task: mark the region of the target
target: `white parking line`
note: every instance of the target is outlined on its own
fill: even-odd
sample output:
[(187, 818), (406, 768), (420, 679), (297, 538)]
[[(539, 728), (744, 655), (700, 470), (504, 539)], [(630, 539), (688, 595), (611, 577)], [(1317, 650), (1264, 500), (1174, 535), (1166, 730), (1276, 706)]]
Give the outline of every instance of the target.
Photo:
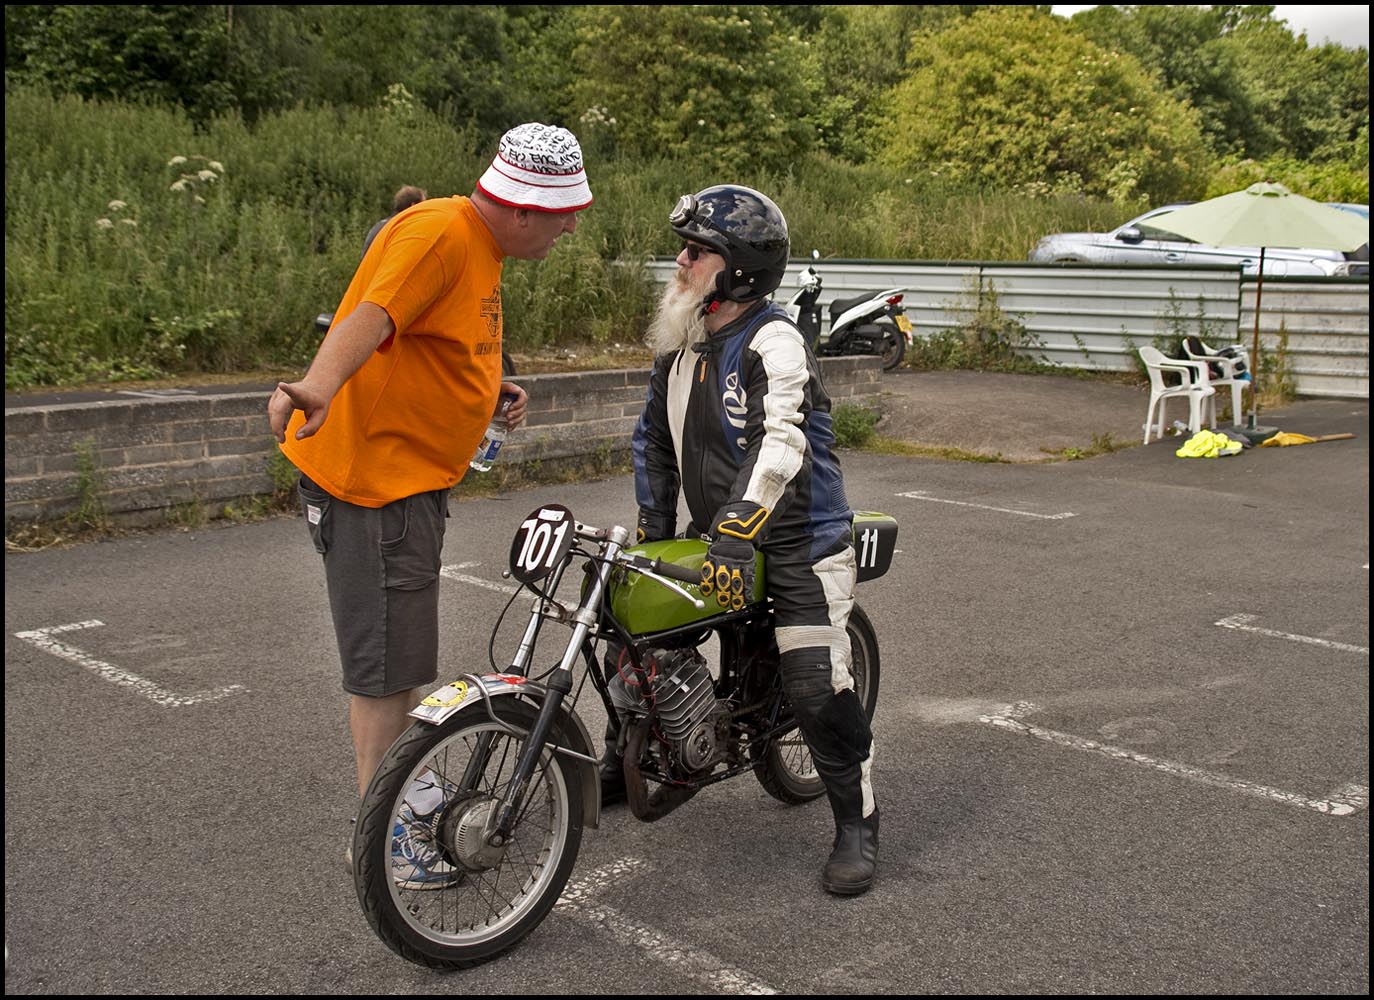
[(1005, 707), (998, 714), (981, 716), (979, 722), (1061, 746), (1095, 753), (1154, 769), (1174, 777), (1336, 816), (1347, 816), (1368, 807), (1368, 786), (1357, 783), (1348, 783), (1335, 790), (1325, 799), (1319, 800), (1196, 768), (1189, 765), (1154, 758), (1126, 749), (1024, 723), (1019, 719), (1038, 710), (1036, 706), (1026, 701)]
[(30, 643), (47, 652), (92, 671), (107, 681), (128, 689), (160, 705), (172, 707), (180, 707), (218, 700), (248, 690), (243, 685), (235, 684), (220, 688), (183, 695), (179, 695), (137, 675), (96, 658), (69, 644), (58, 641), (51, 636), (73, 631), (104, 626), (98, 619), (70, 624), (16, 633), (16, 637)]
[(639, 860), (625, 859), (599, 867), (567, 886), (555, 909), (583, 917), (604, 928), (622, 945), (635, 948), (657, 961), (668, 965), (673, 972), (690, 977), (721, 994), (774, 995), (776, 990), (745, 972), (731, 967), (709, 953), (678, 942), (608, 906), (592, 902), (591, 898), (599, 889), (633, 874), (651, 870), (647, 864)]
[(1301, 643), (1315, 645), (1331, 649), (1365, 655), (1369, 655), (1368, 648), (1319, 638), (1294, 634), (1254, 626), (1247, 624), (1255, 620), (1258, 616), (1243, 613), (1233, 615), (1213, 623), (1221, 627), (1239, 630)]
[(453, 580), (466, 583), (494, 591), (508, 596), (514, 591), (516, 586), (514, 582), (501, 584), (490, 582), (479, 577), (469, 575), (458, 571), (482, 565), (480, 562), (465, 562), (441, 567), (440, 574), (445, 577)]
[(1070, 511), (1057, 514), (1043, 514), (974, 503), (938, 498), (927, 495), (924, 491), (912, 491), (895, 494), (900, 497), (967, 507), (1039, 519), (1052, 520), (1062, 520), (1078, 516)]

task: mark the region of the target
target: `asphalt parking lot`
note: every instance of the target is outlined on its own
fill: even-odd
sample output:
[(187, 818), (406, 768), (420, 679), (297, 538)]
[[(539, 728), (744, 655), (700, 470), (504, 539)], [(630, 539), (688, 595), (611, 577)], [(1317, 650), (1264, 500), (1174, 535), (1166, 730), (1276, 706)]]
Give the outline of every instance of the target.
[[(859, 589), (883, 647), (874, 777), (884, 818), (878, 884), (866, 897), (831, 899), (817, 885), (831, 832), (825, 803), (785, 809), (748, 777), (716, 786), (652, 826), (613, 810), (586, 837), (573, 879), (581, 890), (506, 958), (462, 973), (437, 974), (403, 963), (371, 936), (340, 858), (353, 806), (352, 761), (320, 570), (296, 519), (127, 536), (104, 543), (6, 556), (6, 991), (12, 993), (761, 993), (1368, 993), (1368, 401), (1300, 401), (1261, 419), (1303, 434), (1356, 433), (1354, 439), (1205, 460), (1175, 459), (1170, 441), (1072, 462), (984, 464), (851, 452), (843, 458), (851, 505), (897, 516), (900, 552), (889, 575)], [(516, 523), (536, 505), (556, 499), (590, 522), (632, 520), (630, 482), (623, 478), (471, 499), (455, 494), (445, 552), (444, 670), (483, 670), (488, 632), (508, 600), (501, 574)], [(1083, 441), (1128, 419), (1138, 431), (1148, 397), (1137, 392), (1090, 410), (1045, 405), (1023, 433), (986, 405), (965, 426), (1004, 426), (1000, 451), (1056, 452), (1059, 420)], [(943, 413), (961, 404), (914, 380), (908, 391)], [(1030, 409), (1010, 388), (988, 394)]]

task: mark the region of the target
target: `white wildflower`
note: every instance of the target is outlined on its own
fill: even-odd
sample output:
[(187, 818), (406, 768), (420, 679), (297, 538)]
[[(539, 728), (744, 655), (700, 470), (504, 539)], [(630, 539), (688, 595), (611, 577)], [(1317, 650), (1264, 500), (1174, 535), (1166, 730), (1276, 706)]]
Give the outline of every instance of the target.
[(208, 162), (208, 168), (221, 174), (224, 172), (224, 167), (220, 162), (212, 160)]
[(187, 163), (187, 157), (178, 155), (169, 160), (167, 166), (177, 166)]
[(202, 169), (195, 174), (201, 181), (211, 182), (216, 180), (217, 176), (214, 171), (207, 169)]
[(138, 224), (136, 220), (128, 218), (124, 218), (119, 220), (121, 224), (129, 226), (136, 227)]
[(170, 185), (170, 190), (179, 192), (187, 190), (189, 186), (188, 181), (184, 178), (182, 178)]
[(107, 206), (108, 209), (113, 212), (117, 212), (127, 207), (127, 203), (121, 200), (116, 199), (109, 202)]
[(109, 218), (101, 218), (96, 220), (97, 227), (103, 229), (112, 229), (114, 224)]

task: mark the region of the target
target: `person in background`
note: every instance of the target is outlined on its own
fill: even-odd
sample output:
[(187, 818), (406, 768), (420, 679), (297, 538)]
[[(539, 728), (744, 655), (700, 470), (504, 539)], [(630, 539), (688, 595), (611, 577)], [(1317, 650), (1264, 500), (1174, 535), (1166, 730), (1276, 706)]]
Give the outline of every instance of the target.
[[(461, 479), (503, 392), (516, 395), (508, 414), (512, 428), (524, 420), (526, 392), (501, 375), (502, 311), (500, 283), (504, 258), (543, 260), (559, 238), (576, 230), (578, 213), (593, 203), (579, 145), (571, 131), (530, 122), (509, 130), (471, 196), (423, 200), (384, 226), (361, 262), (303, 379), (278, 385), (267, 406), (272, 433), (301, 475), (298, 488), (310, 535), (323, 564), (350, 711), (359, 793), (363, 794), (385, 751), (408, 725), (408, 712), (437, 677), (439, 569), (450, 488)], [(404, 888), (440, 887), (458, 876), (439, 859), (423, 821), (423, 806), (411, 804), (394, 837), (393, 875)]]
[(426, 200), (428, 196), (424, 190), (416, 186), (406, 185), (398, 189), (393, 196), (391, 212), (376, 222), (367, 233), (363, 246), (363, 256), (367, 251), (384, 226), (394, 217), (409, 208)]

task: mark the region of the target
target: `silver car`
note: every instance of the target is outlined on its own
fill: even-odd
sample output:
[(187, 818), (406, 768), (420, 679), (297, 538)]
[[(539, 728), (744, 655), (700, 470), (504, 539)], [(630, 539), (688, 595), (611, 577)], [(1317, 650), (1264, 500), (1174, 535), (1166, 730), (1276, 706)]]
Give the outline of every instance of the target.
[[(1108, 233), (1069, 233), (1051, 234), (1040, 239), (1029, 255), (1030, 261), (1049, 263), (1137, 264), (1154, 266), (1173, 265), (1241, 265), (1244, 273), (1255, 274), (1260, 258), (1260, 247), (1215, 247), (1195, 242), (1150, 224), (1152, 218), (1183, 207), (1187, 202), (1157, 208), (1141, 215)], [(1368, 273), (1368, 248), (1348, 254), (1331, 250), (1266, 248), (1264, 275), (1330, 276)], [(1339, 206), (1352, 211), (1363, 206)]]

